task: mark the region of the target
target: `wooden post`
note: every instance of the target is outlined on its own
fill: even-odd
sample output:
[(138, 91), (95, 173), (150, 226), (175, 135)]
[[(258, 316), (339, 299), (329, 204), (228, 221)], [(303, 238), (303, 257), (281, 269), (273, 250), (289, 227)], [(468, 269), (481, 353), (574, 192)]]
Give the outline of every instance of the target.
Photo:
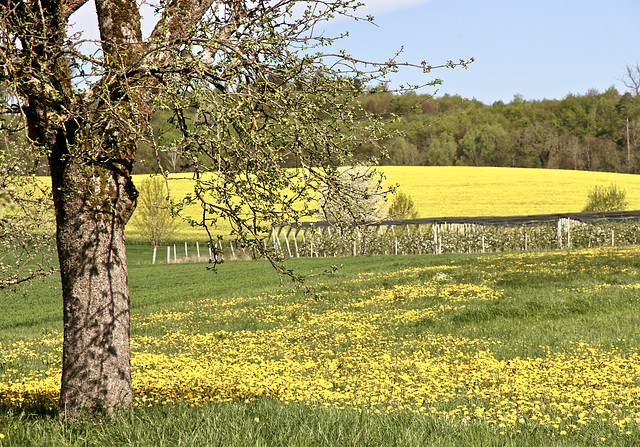
[(272, 232), (274, 248), (274, 252), (276, 250), (282, 251), (282, 247), (278, 236), (278, 232), (276, 232), (275, 228), (272, 228)]

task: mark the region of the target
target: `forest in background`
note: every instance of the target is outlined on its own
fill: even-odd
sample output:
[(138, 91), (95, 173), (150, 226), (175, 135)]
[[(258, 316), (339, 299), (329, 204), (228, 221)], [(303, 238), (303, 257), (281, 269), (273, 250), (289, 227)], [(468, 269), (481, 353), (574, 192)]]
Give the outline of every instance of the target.
[[(384, 86), (365, 91), (359, 98), (364, 111), (382, 120), (390, 136), (381, 142), (389, 157), (379, 161), (379, 165), (412, 166), (478, 166), (544, 168), (627, 173), (640, 173), (640, 94), (626, 92), (622, 94), (612, 87), (603, 92), (592, 90), (580, 95), (570, 93), (562, 99), (525, 100), (517, 94), (508, 104), (501, 101), (488, 105), (476, 100), (448, 94), (439, 97), (411, 92), (401, 94), (385, 91)], [(153, 128), (158, 147), (170, 148), (158, 154), (164, 170), (179, 172), (185, 168), (179, 146), (171, 143), (179, 139), (179, 133), (171, 123), (172, 111), (161, 110), (155, 113)], [(157, 156), (151, 148), (142, 142), (134, 170), (137, 175), (158, 172)], [(7, 132), (17, 121), (13, 119), (1, 119), (0, 132), (0, 145), (19, 149), (24, 146), (23, 136)], [(379, 149), (369, 145), (353, 149), (354, 162), (378, 155)], [(46, 163), (38, 163), (37, 174), (48, 175)]]
[[(526, 100), (517, 94), (509, 104), (501, 101), (488, 105), (474, 99), (468, 99), (455, 95), (432, 96), (414, 93), (397, 94), (377, 88), (361, 95), (360, 101), (365, 111), (383, 119), (392, 136), (381, 143), (388, 153), (388, 158), (379, 162), (383, 165), (418, 166), (484, 166), (540, 168), (635, 173), (640, 172), (640, 96), (627, 93), (622, 94), (612, 87), (604, 92), (591, 90), (581, 95), (570, 94), (559, 100)], [(156, 114), (154, 126), (161, 144), (167, 144), (174, 136), (168, 125), (171, 115), (167, 110)], [(149, 173), (157, 169), (156, 157), (149, 148), (142, 148), (139, 158), (146, 161), (138, 166), (137, 173)], [(163, 166), (173, 172), (179, 171), (181, 164), (179, 149), (160, 154)], [(359, 147), (354, 150), (354, 159), (363, 159), (376, 154), (373, 147)]]

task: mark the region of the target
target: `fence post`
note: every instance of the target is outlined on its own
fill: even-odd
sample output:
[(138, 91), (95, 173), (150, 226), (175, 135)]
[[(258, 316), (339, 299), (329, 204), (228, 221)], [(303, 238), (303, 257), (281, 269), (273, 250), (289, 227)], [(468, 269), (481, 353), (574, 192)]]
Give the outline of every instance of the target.
[(613, 229), (611, 231), (611, 243), (612, 247), (615, 246), (615, 233)]
[(557, 228), (557, 236), (559, 248), (562, 249), (562, 239), (561, 224), (561, 220), (563, 219), (558, 219)]
[(296, 253), (296, 257), (299, 258), (299, 250), (297, 241), (297, 237), (299, 230), (298, 228), (297, 228), (294, 234), (294, 244)]
[(289, 235), (291, 231), (291, 227), (289, 227), (289, 231), (285, 231), (283, 226), (282, 228), (282, 232), (284, 233), (285, 241), (289, 257), (291, 258), (292, 257), (292, 253), (290, 247), (289, 239)]

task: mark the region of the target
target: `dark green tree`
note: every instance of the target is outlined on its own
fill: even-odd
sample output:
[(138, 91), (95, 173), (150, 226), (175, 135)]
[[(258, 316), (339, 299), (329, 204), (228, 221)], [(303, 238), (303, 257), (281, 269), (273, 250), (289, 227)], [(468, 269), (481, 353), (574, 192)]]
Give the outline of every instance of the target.
[(473, 166), (484, 166), (488, 165), (501, 166), (503, 162), (507, 145), (508, 137), (507, 133), (500, 124), (485, 124), (469, 129), (459, 143), (465, 164)]
[(426, 164), (434, 166), (447, 166), (454, 165), (458, 146), (457, 145), (452, 135), (448, 132), (444, 132), (432, 141), (427, 150), (426, 157)]

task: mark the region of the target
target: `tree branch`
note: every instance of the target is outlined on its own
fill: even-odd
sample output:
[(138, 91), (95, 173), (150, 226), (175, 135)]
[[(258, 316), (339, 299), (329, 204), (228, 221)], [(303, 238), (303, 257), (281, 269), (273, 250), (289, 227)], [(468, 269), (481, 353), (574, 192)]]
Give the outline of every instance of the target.
[(87, 0), (66, 0), (63, 4), (63, 16), (66, 21), (68, 18), (85, 4), (89, 1)]
[(59, 272), (59, 268), (53, 268), (47, 271), (43, 270), (39, 270), (35, 272), (32, 272), (28, 275), (24, 277), (15, 276), (11, 278), (4, 280), (0, 280), (0, 290), (4, 289), (8, 287), (17, 285), (25, 282), (30, 281), (38, 277), (44, 277), (49, 276), (54, 273)]

